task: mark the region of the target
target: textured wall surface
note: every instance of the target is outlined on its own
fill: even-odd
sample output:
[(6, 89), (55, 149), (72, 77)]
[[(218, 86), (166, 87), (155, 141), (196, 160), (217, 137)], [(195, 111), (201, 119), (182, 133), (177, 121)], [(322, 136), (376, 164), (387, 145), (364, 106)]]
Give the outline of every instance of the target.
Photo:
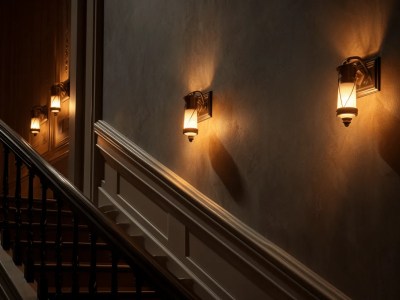
[[(167, 1), (157, 0), (115, 1), (105, 0), (104, 76), (104, 119), (164, 164), (223, 207), (308, 266), (354, 299), (394, 299), (400, 297), (400, 235), (398, 231), (400, 206), (400, 6), (397, 1), (358, 0), (322, 1), (263, 0)], [(347, 129), (335, 115), (337, 82), (336, 68), (347, 56), (368, 56), (376, 53), (382, 56), (382, 91), (360, 99), (358, 116)], [(183, 96), (193, 90), (214, 90), (213, 118), (199, 124), (199, 135), (191, 144), (182, 134), (183, 112)]]

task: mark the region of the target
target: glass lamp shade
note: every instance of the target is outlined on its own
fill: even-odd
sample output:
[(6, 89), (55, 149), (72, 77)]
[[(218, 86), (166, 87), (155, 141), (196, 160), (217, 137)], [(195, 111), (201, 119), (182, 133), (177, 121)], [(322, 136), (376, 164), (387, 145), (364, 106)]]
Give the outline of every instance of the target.
[(192, 142), (194, 138), (198, 133), (197, 116), (197, 112), (195, 108), (187, 108), (185, 109), (184, 118), (183, 133), (187, 136), (188, 136), (189, 141)]
[(56, 116), (59, 111), (60, 113), (61, 108), (61, 104), (60, 95), (56, 94), (57, 95), (51, 95), (51, 103), (50, 108), (51, 112), (53, 112)]
[(31, 120), (30, 130), (33, 135), (34, 133), (35, 137), (40, 131), (40, 118), (36, 117), (32, 117)]
[(348, 127), (350, 124), (353, 118), (357, 116), (358, 112), (356, 101), (356, 68), (351, 64), (346, 64), (338, 67), (339, 75), (338, 91), (337, 104), (337, 108), (336, 112), (338, 117), (341, 118), (345, 126)]

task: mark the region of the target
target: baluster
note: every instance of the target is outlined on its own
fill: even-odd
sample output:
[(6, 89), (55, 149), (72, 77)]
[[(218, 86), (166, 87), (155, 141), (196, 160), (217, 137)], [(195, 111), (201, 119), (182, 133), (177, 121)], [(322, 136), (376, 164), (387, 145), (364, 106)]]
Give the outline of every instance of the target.
[(42, 184), (42, 206), (40, 224), (40, 235), (41, 239), (40, 256), (40, 277), (38, 291), (38, 299), (41, 300), (48, 299), (48, 283), (46, 273), (46, 238), (47, 216), (47, 182), (46, 184), (43, 179), (41, 182)]
[(3, 182), (3, 222), (1, 238), (1, 243), (4, 250), (9, 250), (10, 248), (10, 238), (9, 217), (9, 201), (8, 197), (9, 187), (9, 177), (8, 179), (9, 167), (8, 165), (9, 161), (9, 149), (5, 144), (4, 147), (4, 159)]
[(28, 244), (26, 256), (26, 260), (24, 268), (24, 275), (27, 282), (34, 282), (34, 271), (33, 248), (33, 229), (32, 225), (33, 221), (33, 186), (34, 174), (32, 169), (29, 169), (28, 188), (28, 235), (27, 233)]
[(91, 253), (90, 270), (89, 289), (89, 293), (92, 297), (94, 300), (97, 290), (96, 272), (97, 256), (97, 250), (96, 252), (97, 244), (97, 235), (94, 231), (90, 233)]
[(112, 272), (111, 277), (112, 275), (111, 282), (111, 294), (114, 300), (115, 299), (117, 298), (118, 288), (118, 262), (119, 258), (116, 251), (113, 250), (112, 253)]
[(55, 299), (61, 299), (62, 297), (62, 213), (63, 199), (56, 193), (55, 192), (55, 197), (57, 204), (57, 223), (55, 247), (56, 253), (56, 267), (55, 280), (56, 288)]
[(79, 241), (79, 219), (77, 214), (73, 212), (73, 238), (72, 269), (72, 293), (73, 297), (77, 297), (79, 292), (79, 276), (78, 272), (79, 264), (78, 245)]
[(21, 216), (21, 170), (22, 162), (20, 158), (16, 156), (16, 174), (15, 197), (15, 238), (13, 250), (13, 260), (16, 265), (21, 265), (22, 261), (21, 256), (21, 227), (22, 223)]

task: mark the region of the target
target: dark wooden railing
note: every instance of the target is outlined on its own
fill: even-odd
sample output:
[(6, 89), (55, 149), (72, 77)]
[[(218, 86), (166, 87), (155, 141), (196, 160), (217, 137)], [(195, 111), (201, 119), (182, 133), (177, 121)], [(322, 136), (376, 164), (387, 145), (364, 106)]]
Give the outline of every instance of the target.
[[(62, 273), (65, 256), (63, 252), (62, 210), (66, 205), (72, 210), (72, 254), (69, 258), (72, 275), (72, 283), (68, 293), (79, 298), (80, 290), (86, 288), (91, 299), (97, 299), (97, 262), (96, 255), (98, 238), (108, 244), (112, 254), (111, 265), (111, 294), (110, 299), (118, 299), (118, 262), (122, 260), (131, 268), (134, 275), (132, 281), (135, 299), (143, 299), (142, 291), (144, 282), (152, 287), (156, 292), (152, 299), (196, 299), (195, 295), (173, 275), (160, 266), (150, 254), (138, 247), (123, 235), (115, 224), (102, 214), (83, 194), (33, 150), (31, 146), (4, 123), (0, 119), (0, 140), (3, 150), (2, 191), (2, 215), (1, 244), (4, 250), (12, 250), (14, 263), (18, 265), (24, 263), (24, 275), (27, 282), (32, 282), (35, 278), (34, 274), (39, 274), (37, 293), (39, 300), (49, 299), (49, 279), (46, 271), (48, 267), (47, 252), (49, 242), (54, 248), (56, 253), (54, 270), (55, 278), (55, 291), (50, 298), (59, 299), (66, 293), (63, 282), (66, 276)], [(91, 253), (88, 286), (82, 288), (80, 280), (79, 242), (81, 224), (87, 224), (90, 231), (89, 238)], [(40, 220), (39, 224), (40, 250), (39, 258), (32, 254), (34, 245), (34, 204), (35, 198), (34, 181), (40, 179)], [(55, 238), (49, 241), (48, 226), (48, 200), (50, 193), (56, 204)], [(25, 218), (27, 243), (26, 249), (22, 252), (21, 241), (22, 222), (21, 215), (21, 201), (26, 201), (27, 212)], [(26, 168), (28, 181), (27, 186), (27, 200), (21, 197), (21, 168)], [(15, 194), (11, 196), (9, 191), (11, 183), (15, 188)], [(10, 204), (10, 199), (14, 199), (13, 216), (11, 211)], [(10, 174), (15, 175), (15, 182), (10, 183)], [(11, 171), (11, 161), (15, 161), (15, 170)], [(14, 226), (11, 231), (11, 222)]]

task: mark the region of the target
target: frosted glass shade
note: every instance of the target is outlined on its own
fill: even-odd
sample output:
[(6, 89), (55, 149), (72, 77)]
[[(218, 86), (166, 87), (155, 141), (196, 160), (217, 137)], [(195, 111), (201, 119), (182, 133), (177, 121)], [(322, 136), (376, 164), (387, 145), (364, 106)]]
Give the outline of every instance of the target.
[(51, 95), (51, 104), (50, 108), (51, 112), (55, 113), (56, 115), (61, 109), (61, 100), (59, 95)]
[(188, 136), (189, 141), (192, 142), (194, 138), (198, 133), (197, 116), (197, 112), (195, 108), (186, 108), (184, 114), (184, 118), (183, 133), (187, 136)]
[(40, 132), (40, 118), (36, 117), (32, 117), (31, 120), (30, 131), (35, 135)]
[(348, 127), (352, 119), (357, 116), (358, 112), (356, 100), (356, 87), (355, 82), (340, 82), (338, 86), (337, 110), (337, 116), (342, 119), (345, 126)]

